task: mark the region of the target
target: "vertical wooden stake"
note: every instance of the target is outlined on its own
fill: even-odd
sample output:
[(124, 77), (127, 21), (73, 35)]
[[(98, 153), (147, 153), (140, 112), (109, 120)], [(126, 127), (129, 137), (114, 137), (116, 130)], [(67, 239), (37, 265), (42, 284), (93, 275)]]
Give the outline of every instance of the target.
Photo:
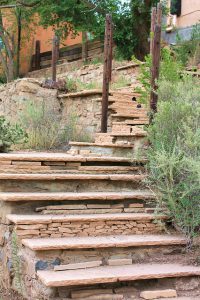
[(157, 112), (157, 105), (158, 97), (156, 93), (157, 85), (156, 80), (158, 79), (159, 75), (160, 58), (161, 44), (161, 27), (160, 25), (156, 25), (155, 28), (154, 36), (153, 51), (152, 61), (151, 80), (151, 86), (152, 92), (151, 90), (150, 106), (151, 110), (155, 113)]
[(106, 134), (107, 130), (108, 112), (108, 106), (109, 88), (109, 83), (111, 76), (111, 69), (112, 65), (111, 61), (112, 57), (111, 58), (112, 49), (111, 51), (112, 43), (111, 38), (112, 32), (111, 34), (112, 22), (112, 18), (110, 14), (107, 14), (106, 17), (105, 35), (104, 44), (104, 62), (103, 79), (103, 83), (102, 102), (102, 109), (101, 128), (101, 132)]
[(161, 26), (162, 24), (162, 4), (160, 1), (157, 5), (157, 18), (156, 22), (157, 20), (157, 25)]
[(154, 33), (156, 21), (156, 7), (154, 7), (152, 8), (151, 21), (151, 25), (150, 40), (150, 54), (152, 58), (153, 50), (154, 34)]
[(53, 40), (52, 51), (52, 81), (56, 82), (57, 72), (57, 66), (58, 54), (59, 40), (57, 36), (54, 36)]
[(38, 40), (36, 41), (35, 52), (35, 69), (38, 70), (40, 69), (41, 57), (40, 53), (41, 45), (40, 41)]
[(87, 62), (88, 56), (88, 43), (87, 36), (87, 32), (84, 32), (83, 30), (82, 35), (82, 58), (83, 62)]

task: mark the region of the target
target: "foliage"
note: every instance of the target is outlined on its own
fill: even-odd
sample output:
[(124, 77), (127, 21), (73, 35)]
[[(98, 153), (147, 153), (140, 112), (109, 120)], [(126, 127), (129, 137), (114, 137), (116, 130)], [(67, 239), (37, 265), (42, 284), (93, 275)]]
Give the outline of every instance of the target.
[[(192, 30), (191, 37), (190, 41), (184, 41), (179, 34), (178, 36), (177, 34), (177, 44), (174, 48), (175, 53), (177, 57), (177, 60), (181, 62), (183, 66), (186, 66), (188, 64), (193, 65), (193, 66), (199, 62), (200, 58), (200, 23), (199, 23), (195, 25), (194, 25)], [(198, 58), (197, 56), (198, 54)]]
[[(146, 55), (148, 56), (145, 56), (145, 62), (144, 64), (140, 64), (140, 73), (137, 79), (139, 80), (140, 86), (138, 86), (135, 88), (135, 92), (139, 93), (140, 95), (138, 102), (142, 103), (147, 104), (151, 90), (150, 77), (150, 72), (152, 61), (150, 55)], [(140, 63), (134, 56), (132, 56), (132, 60), (135, 62)]]
[[(161, 50), (161, 54), (160, 71), (159, 80), (160, 82), (164, 80), (170, 83), (172, 83), (176, 82), (180, 80), (181, 72), (183, 69), (182, 64), (177, 61), (176, 57), (174, 57), (172, 52), (170, 48), (164, 48)], [(151, 83), (150, 85), (151, 78), (151, 74), (150, 69), (151, 71), (152, 60), (150, 55), (145, 56), (145, 63), (140, 65), (140, 73), (138, 77), (138, 80), (142, 86), (136, 87), (135, 91), (139, 93), (141, 95), (138, 101), (147, 104), (149, 100), (149, 96), (151, 91)], [(138, 62), (138, 60), (133, 56), (132, 55), (132, 60), (136, 62)]]
[(185, 77), (177, 81), (173, 82), (165, 79), (160, 80), (158, 94), (159, 94), (158, 113), (155, 115), (153, 123), (148, 130), (151, 147), (150, 151), (148, 152), (150, 180), (150, 184), (155, 190), (158, 196), (161, 200), (161, 204), (165, 204), (168, 208), (173, 221), (190, 239), (196, 234), (200, 225), (200, 208), (199, 204), (200, 184), (200, 89), (198, 80), (189, 77)]
[(60, 119), (48, 104), (47, 106), (44, 101), (41, 103), (33, 103), (31, 100), (27, 101), (24, 109), (20, 115), (21, 124), (26, 130), (28, 134), (27, 142), (24, 146), (29, 149), (34, 149), (39, 150), (46, 149), (48, 150), (57, 147), (62, 146), (63, 143), (66, 143), (70, 140), (82, 141), (90, 139), (90, 136), (83, 130), (79, 131), (77, 125), (78, 117), (76, 113), (72, 110), (70, 113), (65, 126), (62, 125)]
[(69, 116), (65, 125), (64, 130), (64, 135), (66, 142), (72, 141), (87, 142), (91, 142), (91, 136), (87, 130), (81, 126), (82, 127), (78, 126), (78, 118), (79, 118), (73, 106), (70, 110)]
[(112, 82), (111, 87), (112, 90), (119, 89), (130, 85), (131, 83), (131, 82), (130, 78), (125, 77), (125, 76), (122, 75), (118, 77)]
[(60, 143), (60, 123), (57, 117), (50, 107), (46, 105), (44, 101), (41, 103), (33, 103), (31, 100), (26, 101), (24, 110), (19, 115), (22, 127), (26, 130), (28, 134), (28, 138), (25, 147), (32, 149), (50, 149), (54, 147)]
[(16, 144), (24, 142), (27, 136), (25, 132), (19, 125), (20, 124), (11, 125), (11, 123), (7, 121), (5, 117), (1, 116), (0, 117), (0, 152), (4, 152), (8, 151), (11, 146)]

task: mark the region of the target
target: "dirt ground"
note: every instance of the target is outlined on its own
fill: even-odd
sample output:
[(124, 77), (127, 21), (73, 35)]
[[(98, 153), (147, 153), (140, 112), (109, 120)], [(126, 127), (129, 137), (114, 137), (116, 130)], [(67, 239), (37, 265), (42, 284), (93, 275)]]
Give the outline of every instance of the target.
[(25, 300), (25, 299), (21, 297), (18, 293), (12, 290), (8, 290), (2, 289), (0, 287), (0, 300)]

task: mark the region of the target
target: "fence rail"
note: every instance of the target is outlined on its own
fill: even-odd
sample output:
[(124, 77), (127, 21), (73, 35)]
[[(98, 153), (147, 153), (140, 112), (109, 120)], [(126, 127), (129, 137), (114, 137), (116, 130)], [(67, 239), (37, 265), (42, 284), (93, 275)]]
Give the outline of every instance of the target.
[[(31, 69), (30, 71), (51, 67), (52, 55), (52, 51), (42, 52), (44, 53), (38, 53), (38, 49), (40, 49), (39, 42), (40, 41), (36, 41), (36, 52), (32, 57), (31, 65)], [(65, 61), (71, 62), (74, 61), (82, 59), (82, 44), (75, 44), (77, 45), (67, 46), (59, 49), (59, 55), (58, 64), (60, 64)], [(103, 42), (102, 42), (98, 40), (94, 41), (91, 41), (87, 42), (87, 59), (91, 59), (96, 56), (103, 53), (104, 49), (104, 47)]]

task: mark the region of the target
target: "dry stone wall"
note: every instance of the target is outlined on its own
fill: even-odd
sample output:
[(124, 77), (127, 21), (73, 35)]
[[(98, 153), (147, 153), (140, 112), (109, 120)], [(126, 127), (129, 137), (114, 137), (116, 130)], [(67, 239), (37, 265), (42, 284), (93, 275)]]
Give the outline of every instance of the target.
[[(76, 126), (78, 132), (85, 131), (85, 132), (92, 141), (94, 136), (94, 133), (99, 132), (100, 128), (101, 108), (101, 93), (94, 93), (90, 95), (79, 96), (73, 97), (69, 96), (63, 97), (59, 97), (59, 94), (57, 90), (44, 88), (41, 86), (45, 75), (41, 73), (42, 79), (28, 78), (20, 79), (6, 85), (0, 86), (0, 115), (6, 115), (13, 123), (21, 120), (25, 110), (27, 110), (27, 105), (33, 104), (35, 107), (43, 105), (48, 114), (60, 123), (61, 128), (71, 127)], [(68, 71), (59, 75), (60, 78), (71, 78), (77, 81), (77, 79), (86, 84), (93, 82), (97, 83), (101, 86), (103, 75), (103, 65), (86, 65), (79, 69)], [(129, 63), (128, 65), (122, 66), (118, 63), (114, 63), (113, 80), (115, 80), (119, 77), (122, 76), (128, 79), (132, 84), (136, 83), (136, 76), (138, 69), (134, 65)], [(38, 77), (38, 73), (37, 76), (33, 72), (33, 76)], [(41, 70), (42, 73), (45, 70)]]

